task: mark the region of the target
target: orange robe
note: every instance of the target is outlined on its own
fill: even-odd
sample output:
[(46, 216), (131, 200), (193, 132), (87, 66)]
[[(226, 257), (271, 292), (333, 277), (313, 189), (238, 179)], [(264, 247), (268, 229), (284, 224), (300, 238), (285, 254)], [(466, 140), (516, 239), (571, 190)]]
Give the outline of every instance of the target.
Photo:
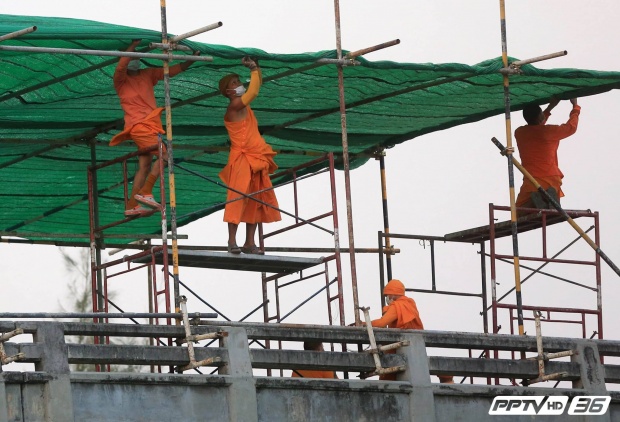
[[(140, 69), (137, 75), (127, 75), (127, 65), (131, 59), (127, 57), (121, 57), (113, 76), (114, 87), (120, 100), (121, 106), (124, 112), (124, 130), (112, 138), (109, 145), (114, 146), (126, 140), (133, 140), (139, 149), (148, 147), (157, 144), (159, 134), (165, 133), (161, 122), (161, 113), (164, 109), (157, 106), (153, 88), (164, 76), (163, 68), (152, 68)], [(171, 77), (181, 72), (180, 64), (170, 67), (169, 73)]]
[[(559, 168), (558, 163), (557, 151), (561, 140), (570, 136), (576, 132), (581, 106), (574, 105), (567, 122), (561, 125), (548, 125), (544, 123), (539, 125), (525, 125), (516, 129), (515, 136), (522, 164), (545, 190), (550, 187), (554, 188), (560, 197), (565, 196), (561, 189), (563, 174)], [(516, 206), (520, 207), (529, 202), (531, 193), (537, 190), (531, 182), (524, 178), (521, 188), (516, 201)]]
[(312, 370), (294, 370), (292, 373), (292, 377), (315, 378), (338, 379), (334, 371)]
[[(414, 300), (406, 296), (401, 296), (389, 305), (383, 308), (383, 314), (382, 318), (371, 321), (373, 327), (383, 328), (418, 329), (424, 329), (424, 327), (418, 311), (417, 306)], [(453, 376), (437, 376), (442, 383), (453, 383)], [(380, 380), (396, 380), (396, 374), (386, 374), (379, 377)], [(395, 351), (388, 351), (384, 353), (395, 353)]]
[[(258, 123), (250, 106), (246, 105), (247, 114), (244, 120), (234, 122), (223, 120), (229, 135), (231, 146), (228, 162), (219, 175), (221, 179), (227, 186), (245, 194), (248, 194), (272, 187), (269, 175), (278, 168), (273, 159), (276, 154), (260, 134), (258, 128)], [(281, 220), (280, 211), (247, 198), (244, 198), (225, 204), (224, 222), (236, 224), (243, 222), (252, 224), (273, 222)], [(271, 189), (253, 196), (263, 202), (278, 207), (278, 203), (274, 191)], [(249, 91), (258, 87), (252, 85), (260, 82), (260, 72), (253, 71)], [(227, 202), (243, 196), (229, 189), (227, 196)]]
[(383, 308), (384, 312), (382, 318), (371, 321), (372, 327), (410, 329), (424, 329), (415, 301), (407, 296), (401, 296), (389, 305)]

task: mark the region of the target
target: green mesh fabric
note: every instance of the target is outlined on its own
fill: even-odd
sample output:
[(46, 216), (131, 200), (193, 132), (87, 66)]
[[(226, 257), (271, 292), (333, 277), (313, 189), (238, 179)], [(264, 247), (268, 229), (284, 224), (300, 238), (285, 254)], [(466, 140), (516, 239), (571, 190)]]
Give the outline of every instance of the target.
[[(93, 56), (2, 51), (2, 46), (26, 46), (124, 51), (132, 39), (143, 39), (140, 50), (161, 39), (160, 32), (88, 21), (56, 18), (0, 15), (0, 35), (37, 25), (38, 31), (0, 43), (0, 220), (0, 230), (35, 240), (86, 240), (82, 236), (89, 232), (87, 185), (87, 165), (110, 160), (135, 150), (130, 141), (118, 147), (108, 147), (109, 139), (121, 130), (123, 114), (111, 82), (117, 58)], [(264, 136), (274, 149), (285, 151), (275, 159), (282, 170), (313, 159), (304, 153), (342, 151), (337, 70), (333, 64), (315, 64), (320, 58), (337, 58), (336, 51), (295, 54), (273, 54), (256, 49), (204, 44), (186, 41), (185, 45), (215, 58), (212, 63), (199, 62), (170, 81), (175, 163), (216, 180), (227, 159), (227, 135), (222, 122), (227, 100), (216, 92), (219, 79), (230, 72), (250, 77), (239, 61), (246, 53), (259, 58), (265, 81), (259, 96), (252, 105)], [(487, 118), (505, 112), (500, 58), (470, 66), (461, 64), (413, 64), (389, 62), (370, 62), (359, 57), (360, 66), (344, 68), (347, 109), (348, 139), (353, 168), (365, 162), (364, 154), (416, 138), (424, 134)], [(553, 96), (564, 98), (597, 94), (620, 87), (620, 73), (569, 69), (540, 70), (530, 65), (523, 67), (523, 75), (510, 77), (511, 110), (518, 110), (528, 103), (546, 103)], [(175, 172), (178, 223), (179, 227), (216, 210), (224, 199), (226, 190), (178, 168)], [(118, 220), (123, 210), (123, 179), (120, 164), (97, 172), (100, 225)], [(158, 233), (160, 225), (156, 216), (137, 220), (105, 232), (116, 234)], [(159, 104), (164, 104), (164, 83), (155, 87)], [(162, 65), (156, 60), (142, 60), (148, 66)], [(130, 179), (136, 167), (130, 166)], [(225, 151), (212, 152), (217, 147)]]

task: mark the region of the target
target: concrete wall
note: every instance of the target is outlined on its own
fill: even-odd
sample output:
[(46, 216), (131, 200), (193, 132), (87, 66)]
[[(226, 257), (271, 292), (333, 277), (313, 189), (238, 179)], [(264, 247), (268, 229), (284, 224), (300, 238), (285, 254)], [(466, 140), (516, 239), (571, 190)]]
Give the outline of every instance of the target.
[[(2, 366), (0, 374), (0, 422), (92, 422), (221, 421), (244, 422), (300, 421), (369, 422), (411, 421), (420, 422), (449, 421), (495, 422), (500, 417), (488, 415), (493, 398), (499, 395), (521, 396), (528, 395), (612, 395), (612, 404), (606, 415), (585, 417), (568, 416), (536, 417), (536, 421), (620, 421), (620, 394), (606, 392), (606, 371), (615, 372), (614, 367), (600, 363), (598, 346), (611, 355), (620, 354), (611, 344), (584, 340), (558, 340), (556, 347), (572, 345), (571, 349), (579, 352), (561, 366), (573, 383), (573, 389), (537, 388), (479, 384), (433, 384), (430, 377), (453, 369), (455, 374), (488, 374), (490, 364), (497, 372), (493, 374), (503, 378), (534, 370), (527, 376), (533, 378), (536, 374), (535, 361), (532, 370), (525, 361), (502, 362), (483, 359), (441, 361), (427, 356), (426, 345), (440, 341), (432, 333), (400, 331), (397, 338), (409, 342), (408, 346), (400, 348), (396, 355), (384, 355), (381, 360), (384, 365), (405, 363), (406, 369), (398, 374), (398, 381), (350, 379), (335, 380), (254, 376), (255, 368), (277, 368), (335, 369), (351, 370), (372, 369), (373, 361), (369, 353), (270, 351), (249, 349), (249, 337), (257, 337), (257, 327), (227, 327), (219, 348), (196, 348), (197, 358), (214, 355), (222, 361), (211, 365), (218, 368), (218, 375), (208, 375), (210, 368), (200, 368), (203, 373), (142, 373), (70, 372), (69, 363), (138, 362), (143, 365), (158, 363), (164, 372), (172, 365), (187, 364), (187, 349), (182, 347), (114, 346), (96, 345), (87, 347), (65, 344), (64, 338), (69, 328), (59, 323), (37, 323), (28, 326), (34, 340), (31, 344), (4, 343), (7, 354), (24, 353), (24, 361), (35, 363), (35, 372), (9, 372), (10, 366)], [(452, 333), (453, 338), (446, 340), (454, 343), (491, 342), (499, 339)], [(318, 336), (306, 330), (268, 327), (269, 337), (273, 338), (280, 329), (283, 336)], [(531, 421), (533, 416), (509, 416), (500, 420)], [(347, 341), (354, 341), (353, 331), (336, 331), (333, 336), (349, 336)], [(106, 326), (126, 336), (129, 328)], [(87, 330), (100, 329), (89, 326)]]

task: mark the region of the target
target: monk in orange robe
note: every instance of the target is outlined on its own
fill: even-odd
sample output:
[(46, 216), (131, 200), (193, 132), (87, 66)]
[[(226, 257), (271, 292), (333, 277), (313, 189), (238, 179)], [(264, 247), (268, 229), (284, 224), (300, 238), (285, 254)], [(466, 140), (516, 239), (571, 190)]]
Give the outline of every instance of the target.
[[(374, 327), (383, 328), (418, 329), (424, 330), (424, 328), (416, 303), (412, 298), (405, 296), (405, 286), (400, 280), (392, 279), (384, 288), (383, 293), (386, 298), (387, 306), (383, 307), (383, 316), (379, 319), (372, 320), (370, 324)], [(452, 376), (439, 376), (440, 383), (454, 383)], [(396, 374), (388, 374), (379, 376), (381, 380), (396, 380)], [(384, 353), (395, 353), (395, 351), (388, 351)]]
[[(315, 378), (337, 379), (336, 373), (334, 371), (318, 370), (300, 370), (293, 370), (292, 377)], [(304, 350), (320, 351), (324, 351), (323, 344), (320, 342), (304, 342)]]
[[(223, 220), (228, 223), (228, 252), (236, 254), (243, 252), (247, 254), (262, 254), (254, 240), (257, 223), (267, 223), (281, 220), (277, 201), (269, 175), (278, 168), (273, 159), (276, 154), (259, 133), (258, 123), (249, 104), (257, 97), (262, 80), (261, 71), (256, 61), (244, 56), (241, 63), (251, 70), (251, 78), (247, 93), (237, 74), (231, 74), (224, 77), (219, 81), (219, 91), (230, 101), (224, 117), (224, 123), (229, 135), (231, 146), (228, 162), (219, 175), (223, 182), (232, 189), (228, 191)], [(239, 249), (236, 242), (237, 229), (240, 222), (246, 222), (246, 237), (244, 245)], [(261, 202), (245, 197), (238, 192), (251, 196)], [(254, 195), (250, 194), (261, 191)]]
[[(163, 68), (154, 68), (140, 69), (140, 60), (121, 56), (112, 79), (124, 113), (124, 130), (112, 138), (109, 145), (114, 146), (126, 140), (133, 140), (138, 149), (147, 148), (158, 144), (158, 137), (164, 133), (161, 121), (161, 114), (163, 108), (157, 107), (154, 92), (154, 87), (164, 76)], [(125, 216), (142, 215), (149, 212), (150, 208), (160, 208), (160, 204), (155, 200), (152, 194), (153, 187), (159, 176), (159, 158), (153, 163), (152, 157), (160, 155), (157, 149), (146, 154), (138, 156), (138, 169), (134, 177), (131, 194), (126, 207)], [(170, 67), (168, 74), (172, 77), (187, 69), (193, 63), (189, 61)], [(134, 40), (126, 51), (133, 52), (142, 40)]]
[[(567, 122), (561, 125), (547, 125), (546, 123), (552, 109), (558, 104), (558, 100), (552, 101), (543, 113), (538, 105), (526, 106), (523, 110), (523, 116), (528, 124), (516, 129), (515, 136), (522, 164), (544, 189), (551, 193), (559, 203), (559, 198), (565, 196), (561, 188), (563, 175), (558, 165), (557, 151), (561, 140), (570, 136), (576, 132), (581, 108), (577, 103), (577, 99), (570, 99), (573, 106)], [(538, 191), (531, 182), (524, 178), (522, 186), (516, 200), (516, 207), (540, 208), (541, 204), (535, 196)], [(546, 202), (542, 197), (542, 205)]]

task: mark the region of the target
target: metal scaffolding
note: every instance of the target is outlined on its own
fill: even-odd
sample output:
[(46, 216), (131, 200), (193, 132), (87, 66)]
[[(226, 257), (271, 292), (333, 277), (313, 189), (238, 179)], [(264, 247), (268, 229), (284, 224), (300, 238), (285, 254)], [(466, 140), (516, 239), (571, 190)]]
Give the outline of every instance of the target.
[[(399, 252), (390, 241), (395, 238), (426, 241), (430, 246), (432, 279), (430, 289), (406, 289), (415, 292), (478, 298), (482, 303), (482, 321), (484, 334), (489, 332), (488, 312), (491, 312), (492, 333), (499, 333), (498, 309), (508, 309), (511, 335), (516, 320), (519, 335), (525, 335), (523, 309), (545, 314), (547, 322), (581, 323), (583, 338), (587, 337), (586, 314), (597, 317), (597, 337), (603, 339), (600, 257), (605, 257), (599, 247), (598, 213), (586, 211), (567, 211), (529, 210), (534, 216), (517, 219), (514, 188), (514, 166), (520, 166), (513, 157), (509, 79), (513, 75), (519, 75), (519, 66), (566, 55), (565, 51), (508, 64), (504, 0), (500, 0), (500, 9), (504, 97), (507, 146), (504, 150), (508, 163), (510, 207), (489, 206), (489, 225), (439, 237), (390, 233), (384, 151), (367, 151), (379, 161), (384, 231), (378, 233), (378, 247), (374, 249), (355, 248), (346, 109), (404, 93), (471, 77), (465, 74), (430, 83), (418, 85), (349, 104), (345, 100), (344, 68), (358, 63), (354, 60), (362, 55), (398, 44), (395, 40), (343, 55), (341, 43), (340, 8), (339, 0), (334, 0), (337, 59), (319, 59), (314, 63), (263, 78), (268, 82), (324, 65), (335, 65), (338, 76), (339, 108), (323, 111), (273, 127), (267, 133), (335, 112), (340, 112), (342, 143), (341, 163), (344, 171), (348, 248), (341, 248), (335, 177), (335, 158), (333, 153), (313, 157), (305, 164), (274, 175), (273, 180), (283, 180), (273, 188), (293, 183), (295, 211), (290, 213), (280, 210), (294, 219), (294, 224), (268, 233), (259, 224), (259, 242), (261, 251), (328, 253), (320, 258), (290, 258), (279, 256), (232, 256), (222, 252), (226, 247), (184, 247), (178, 245), (177, 218), (175, 183), (175, 170), (191, 171), (174, 162), (172, 108), (217, 96), (218, 92), (209, 92), (174, 103), (170, 101), (169, 60), (212, 61), (211, 57), (172, 54), (176, 50), (188, 51), (179, 42), (187, 38), (223, 26), (220, 22), (171, 38), (167, 34), (166, 1), (160, 0), (162, 43), (149, 43), (148, 51), (126, 52), (30, 47), (0, 46), (0, 50), (158, 59), (163, 61), (164, 82), (169, 209), (166, 205), (165, 166), (160, 159), (161, 246), (106, 243), (105, 239), (115, 239), (115, 234), (104, 234), (106, 230), (134, 219), (127, 218), (101, 226), (98, 217), (98, 196), (122, 184), (126, 199), (129, 189), (127, 161), (156, 148), (137, 151), (104, 163), (98, 163), (95, 147), (91, 141), (91, 164), (88, 169), (88, 186), (93, 314), (87, 314), (99, 323), (115, 317), (109, 306), (132, 318), (149, 318), (151, 323), (160, 324), (160, 317), (169, 325), (185, 320), (190, 365), (178, 370), (196, 369), (204, 363), (195, 360), (185, 298), (181, 292), (182, 288), (227, 321), (232, 321), (180, 280), (179, 265), (261, 272), (262, 303), (238, 321), (242, 321), (262, 309), (264, 322), (281, 322), (324, 291), (329, 324), (333, 325), (335, 308), (339, 325), (345, 325), (345, 308), (341, 253), (349, 253), (353, 310), (356, 325), (362, 325), (358, 295), (356, 253), (375, 253), (379, 254), (380, 290), (393, 276), (393, 255)], [(588, 287), (597, 294), (597, 309), (580, 309), (527, 306), (522, 303), (521, 286), (531, 275), (522, 280), (520, 270), (526, 268), (536, 274), (549, 262), (595, 266), (596, 288)], [(438, 290), (435, 277), (435, 242), (476, 243), (479, 247), (482, 284), (478, 293)], [(547, 226), (566, 220), (568, 218), (594, 217), (595, 240), (588, 242), (596, 252), (595, 261), (560, 260), (557, 255), (547, 258), (546, 247)], [(108, 298), (108, 280), (143, 269), (149, 270), (149, 314), (125, 313)], [(330, 210), (317, 216), (302, 219), (298, 207), (298, 185), (300, 181), (324, 172), (314, 172), (300, 177), (298, 173), (318, 164), (326, 164), (329, 175)], [(333, 248), (287, 248), (266, 246), (264, 240), (303, 226), (318, 228), (332, 236)], [(287, 312), (282, 311), (280, 292), (285, 287), (317, 277), (324, 279), (324, 286)], [(518, 233), (539, 229), (543, 232), (543, 258), (519, 255)], [(513, 262), (515, 288), (498, 299), (496, 281), (496, 261)], [(123, 180), (112, 186), (100, 187), (97, 182), (97, 171), (113, 165), (122, 166)], [(101, 250), (107, 247), (138, 249), (137, 253), (105, 263), (101, 259)], [(495, 240), (504, 236), (512, 236), (512, 255), (497, 254)], [(486, 258), (490, 258), (491, 306), (488, 306)], [(494, 212), (510, 211), (510, 222), (496, 223)], [(35, 31), (35, 26), (0, 37), (1, 41)], [(554, 317), (558, 313), (578, 313), (582, 320), (574, 321)], [(545, 262), (538, 269), (531, 269), (521, 263), (526, 260)], [(500, 303), (513, 290), (516, 296), (516, 305)], [(119, 122), (114, 122), (89, 134), (91, 140), (99, 132), (108, 130)], [(198, 154), (223, 150), (223, 147), (201, 148)], [(320, 227), (317, 221), (331, 218), (331, 228)], [(148, 234), (134, 234), (135, 240), (157, 238)], [(162, 281), (156, 276), (158, 264), (163, 269)], [(112, 64), (116, 58), (96, 65), (97, 68)], [(164, 148), (162, 140), (157, 147), (161, 158)], [(303, 272), (317, 266), (317, 272), (308, 275)], [(330, 262), (336, 267), (335, 275), (328, 270)], [(95, 343), (105, 343), (104, 337), (95, 337)], [(162, 49), (164, 54), (148, 53), (154, 49)], [(485, 241), (490, 241), (490, 254), (486, 252)], [(112, 272), (112, 267), (127, 266), (119, 271)], [(268, 338), (263, 347), (271, 347)], [(486, 350), (482, 353), (489, 359), (490, 353)], [(535, 323), (540, 327), (540, 313)], [(586, 240), (587, 236), (583, 231), (579, 235)], [(159, 309), (161, 296), (164, 310)], [(229, 188), (205, 177), (210, 182)], [(167, 338), (167, 344), (172, 345), (172, 338)], [(282, 154), (300, 152), (278, 151)], [(257, 201), (251, 194), (244, 196)]]

